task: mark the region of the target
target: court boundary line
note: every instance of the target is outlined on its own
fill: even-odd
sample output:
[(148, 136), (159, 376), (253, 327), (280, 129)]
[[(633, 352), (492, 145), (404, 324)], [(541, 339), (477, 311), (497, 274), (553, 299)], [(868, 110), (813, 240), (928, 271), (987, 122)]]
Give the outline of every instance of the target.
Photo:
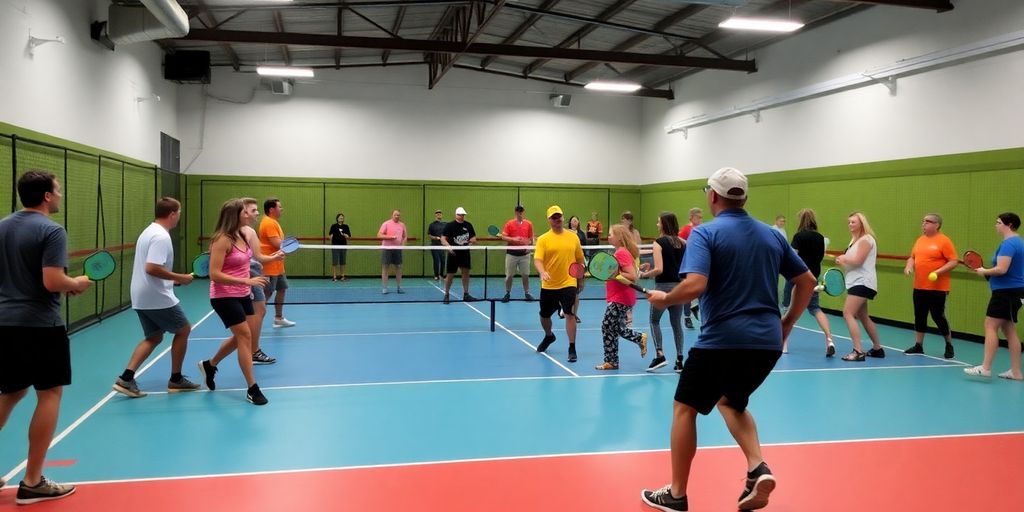
[[(335, 336), (402, 336), (414, 334), (425, 334), (429, 335), (440, 334), (486, 333), (492, 332), (486, 328), (481, 330), (455, 330), (421, 331), (389, 332), (355, 333), (327, 333), (305, 334), (294, 334), (270, 336), (261, 336), (261, 342), (266, 340), (282, 338), (330, 337)], [(188, 341), (200, 341), (223, 340), (225, 336), (217, 337), (190, 337)]]
[[(72, 482), (76, 485), (104, 485), (113, 484), (242, 477), (337, 471), (343, 471), (413, 467), (488, 462), (496, 462), (558, 458), (640, 454), (670, 452), (670, 448), (639, 450), (619, 450), (603, 452), (585, 452), (477, 458), (378, 464), (316, 468), (275, 470), (213, 474), (187, 475), (130, 479), (118, 479)], [(959, 439), (983, 437), (1014, 437), (1024, 435), (1024, 431), (1006, 431), (957, 434), (855, 439), (769, 443), (762, 443), (762, 447), (781, 447), (846, 444), (883, 443), (946, 439)], [(701, 446), (696, 450), (718, 450), (734, 448), (739, 449), (737, 444)]]
[[(908, 356), (923, 357), (933, 359), (945, 363), (956, 363), (949, 366), (975, 366), (973, 365), (954, 358), (947, 359), (929, 355), (927, 354), (902, 354)], [(824, 332), (819, 330), (796, 325), (794, 325), (794, 328), (815, 332), (820, 334), (824, 334)], [(903, 349), (882, 344), (882, 347), (901, 353), (903, 353)], [(832, 333), (833, 338), (840, 338), (853, 341), (850, 337)]]
[[(107, 394), (53, 438), (47, 449), (48, 451), (53, 448), (60, 442), (69, 435), (87, 419), (94, 414), (104, 405), (110, 401), (114, 396), (120, 394), (115, 391), (109, 391)], [(170, 343), (168, 346), (154, 358), (140, 369), (135, 375), (138, 376), (143, 374), (170, 351), (172, 347)], [(3, 479), (10, 482), (16, 475), (27, 467), (27, 458), (24, 459), (5, 475)], [(196, 323), (192, 327), (197, 327), (214, 313), (212, 309)]]

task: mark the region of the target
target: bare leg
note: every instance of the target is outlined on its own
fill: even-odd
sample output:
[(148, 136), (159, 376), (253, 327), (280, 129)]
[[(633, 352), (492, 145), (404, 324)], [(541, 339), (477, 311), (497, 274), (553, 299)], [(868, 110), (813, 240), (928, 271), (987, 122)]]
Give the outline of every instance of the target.
[(673, 402), (673, 418), (670, 437), (672, 476), (671, 491), (672, 495), (678, 498), (686, 495), (688, 479), (693, 459), (696, 453), (697, 436), (696, 425), (697, 411), (691, 407), (679, 402)]
[(42, 470), (46, 454), (52, 440), (59, 414), (60, 403), (62, 395), (62, 387), (58, 386), (47, 390), (37, 390), (37, 405), (30, 423), (29, 432), (29, 447), (26, 470), (24, 480), (25, 484), (31, 486), (38, 485), (42, 475)]
[(395, 267), (396, 287), (400, 290), (401, 289), (402, 273), (402, 266), (400, 265), (395, 265)]
[(992, 371), (992, 364), (998, 348), (999, 339), (998, 336), (998, 328), (1001, 326), (1002, 320), (986, 316), (984, 323), (984, 353), (982, 366), (987, 371)]
[(382, 263), (381, 270), (381, 281), (382, 289), (387, 289), (388, 283), (388, 265)]
[(275, 318), (280, 319), (284, 319), (283, 312), (285, 294), (286, 290), (281, 289), (276, 292), (275, 303)]
[(249, 325), (252, 336), (252, 349), (254, 353), (260, 350), (260, 341), (263, 321), (266, 314), (266, 301), (253, 301), (255, 314), (246, 317), (246, 320)]
[(858, 352), (863, 352), (861, 341), (861, 335), (860, 330), (857, 324), (857, 315), (862, 305), (867, 301), (864, 298), (850, 295), (847, 296), (843, 309), (843, 316), (848, 328), (853, 345), (854, 350)]
[[(128, 370), (136, 371), (139, 367), (152, 353), (155, 349), (162, 341), (163, 337), (163, 332), (150, 338), (143, 339), (136, 347), (133, 352), (126, 367)], [(178, 368), (180, 372), (180, 362)], [(172, 352), (172, 359), (174, 354)], [(173, 359), (172, 364), (173, 367)]]
[(868, 311), (867, 301), (865, 300), (857, 315), (865, 329), (872, 342), (873, 349), (882, 349), (876, 325), (870, 317)]
[(1022, 348), (1015, 324), (1009, 320), (1003, 320), (1002, 329), (1007, 339), (1008, 347), (1010, 355), (1011, 369), (1011, 374), (1016, 378), (1022, 378), (1021, 358)]
[(541, 317), (540, 320), (541, 325), (544, 332), (545, 336), (549, 336), (553, 334), (552, 329), (553, 324), (551, 318), (545, 318)]
[(465, 295), (469, 294), (470, 274), (470, 268), (462, 268), (461, 273), (462, 279), (461, 277), (463, 291)]
[(737, 442), (747, 459), (747, 471), (751, 471), (763, 462), (756, 424), (752, 415), (746, 410), (739, 412), (728, 405), (728, 399), (722, 398), (717, 406), (731, 434)]
[(191, 325), (187, 325), (175, 333), (172, 340), (171, 355), (171, 373), (176, 374), (181, 373), (184, 359), (187, 351), (188, 339), (191, 332)]
[(444, 291), (445, 295), (449, 295), (451, 286), (452, 286), (454, 275), (455, 274), (448, 272), (445, 277), (445, 284)]
[(5, 426), (13, 409), (19, 401), (27, 395), (27, 388), (16, 392), (0, 394), (0, 431)]
[(817, 322), (820, 328), (824, 332), (825, 338), (826, 346), (832, 343), (832, 336), (829, 323), (827, 318), (823, 311), (818, 310), (814, 315)]

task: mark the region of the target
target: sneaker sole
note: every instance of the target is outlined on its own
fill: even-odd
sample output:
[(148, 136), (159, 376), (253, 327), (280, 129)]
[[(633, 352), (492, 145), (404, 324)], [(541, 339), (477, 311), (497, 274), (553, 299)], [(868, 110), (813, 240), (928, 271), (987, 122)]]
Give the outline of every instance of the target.
[(115, 383), (112, 387), (113, 390), (128, 397), (133, 398), (140, 398), (148, 395), (144, 392), (133, 393), (128, 389), (121, 386)]
[(199, 391), (201, 387), (198, 387), (194, 388), (167, 388), (167, 392), (170, 393), (177, 393), (190, 392)]
[(75, 493), (76, 488), (72, 488), (69, 492), (60, 495), (54, 496), (45, 496), (34, 498), (18, 498), (15, 500), (17, 505), (28, 505), (42, 502), (47, 501), (58, 500), (69, 496)]
[(667, 366), (667, 361), (664, 361), (652, 367), (650, 367), (645, 371), (650, 372), (654, 372), (654, 371), (663, 367)]
[(742, 511), (754, 510), (766, 507), (768, 505), (770, 492), (773, 492), (776, 486), (776, 481), (772, 475), (762, 475), (756, 481), (750, 494), (738, 503), (738, 509)]
[(268, 365), (276, 363), (276, 359), (275, 361), (258, 361), (254, 360), (253, 363), (255, 365)]

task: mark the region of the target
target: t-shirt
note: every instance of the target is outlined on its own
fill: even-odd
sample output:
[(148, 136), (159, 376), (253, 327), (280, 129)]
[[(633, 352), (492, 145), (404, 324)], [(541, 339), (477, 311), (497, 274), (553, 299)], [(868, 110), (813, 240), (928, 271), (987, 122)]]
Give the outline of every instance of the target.
[(386, 238), (382, 240), (382, 246), (387, 247), (393, 247), (403, 245), (407, 237), (406, 227), (403, 222), (395, 222), (390, 219), (381, 224), (378, 234), (387, 237), (398, 237), (395, 239), (390, 239)]
[(877, 245), (873, 237), (869, 235), (865, 235), (849, 246), (845, 254), (848, 258), (856, 252), (858, 244), (869, 244), (869, 251), (863, 263), (859, 266), (847, 268), (845, 276), (845, 285), (847, 289), (857, 286), (864, 286), (872, 290), (878, 291), (876, 265)]
[[(518, 245), (529, 245), (533, 238), (533, 228), (532, 223), (528, 220), (524, 219), (521, 223), (515, 219), (511, 219), (503, 226), (502, 233), (508, 237), (519, 238), (525, 240), (525, 244), (515, 244)], [(506, 254), (520, 256), (528, 254), (528, 250), (509, 249)]]
[(543, 267), (550, 277), (548, 281), (541, 281), (541, 289), (561, 289), (577, 286), (576, 279), (569, 274), (569, 266), (575, 262), (583, 263), (583, 252), (578, 236), (569, 230), (563, 229), (559, 234), (551, 230), (537, 238), (534, 256), (534, 261), (543, 261)]
[(927, 290), (950, 291), (950, 273), (946, 272), (938, 276), (937, 280), (933, 282), (928, 279), (928, 275), (951, 261), (958, 259), (953, 242), (945, 235), (940, 232), (931, 237), (923, 235), (916, 240), (910, 255), (914, 258), (914, 289)]
[[(610, 279), (605, 282), (606, 288), (606, 301), (610, 303), (616, 303), (631, 306), (635, 305), (636, 301), (636, 293), (632, 288), (613, 279)], [(619, 265), (619, 269), (627, 268), (635, 265), (633, 257), (625, 247), (620, 247), (615, 251), (614, 256)]]
[(61, 294), (48, 291), (43, 284), (43, 267), (68, 268), (67, 237), (64, 228), (43, 214), (21, 210), (13, 213), (0, 221), (0, 325), (30, 327), (56, 327), (65, 325), (60, 312)]
[(146, 272), (146, 264), (151, 263), (159, 265), (169, 271), (173, 270), (174, 258), (172, 240), (167, 230), (162, 226), (154, 222), (149, 225), (140, 235), (136, 243), (130, 289), (132, 308), (138, 310), (153, 310), (171, 308), (180, 302), (173, 292), (173, 281), (152, 276)]
[(680, 279), (678, 270), (682, 261), (686, 245), (682, 243), (678, 249), (672, 245), (672, 240), (666, 236), (657, 238), (656, 243), (661, 247), (662, 267), (662, 272), (654, 278), (656, 283), (678, 283)]
[(814, 276), (816, 278), (820, 276), (821, 272), (821, 263), (825, 254), (825, 245), (824, 236), (816, 231), (808, 230), (803, 230), (796, 233), (792, 241), (792, 247)]
[(603, 231), (603, 226), (601, 222), (593, 220), (589, 220), (587, 224), (586, 237), (593, 239), (598, 239)]
[(708, 277), (707, 287), (700, 298), (702, 327), (695, 347), (711, 349), (748, 349), (781, 350), (782, 333), (778, 301), (778, 275), (790, 280), (807, 271), (807, 267), (790, 247), (786, 239), (767, 225), (751, 217), (743, 208), (721, 211), (714, 221), (697, 226), (691, 233), (684, 256), (681, 274), (696, 273)]
[(1011, 263), (1006, 273), (1000, 276), (992, 276), (990, 279), (990, 286), (991, 290), (1005, 289), (1024, 288), (1024, 243), (1019, 236), (1014, 236), (1003, 240), (992, 259), (992, 266), (995, 266), (999, 257), (1012, 257)]
[(689, 223), (682, 227), (679, 232), (679, 237), (687, 241), (694, 227), (693, 223)]
[[(279, 250), (268, 241), (272, 238), (278, 238), (279, 243), (284, 240), (284, 233), (278, 221), (268, 216), (263, 216), (260, 222), (258, 233), (260, 244), (260, 250), (263, 255), (271, 255)], [(264, 263), (263, 270), (264, 275), (270, 277), (281, 275), (285, 273), (285, 267), (283, 259)]]
[(347, 245), (348, 238), (346, 236), (342, 236), (342, 232), (346, 235), (351, 236), (350, 227), (346, 224), (341, 224), (335, 223), (330, 227), (329, 234), (331, 238), (331, 245)]
[(470, 222), (466, 221), (461, 222), (455, 221), (451, 221), (446, 224), (442, 235), (447, 239), (449, 245), (460, 246), (470, 246), (470, 240), (476, 236), (475, 230)]
[[(439, 237), (444, 234), (444, 230), (446, 223), (442, 221), (435, 221), (428, 226), (428, 235), (431, 237)], [(441, 241), (431, 238), (430, 245), (442, 245)]]
[(778, 232), (782, 235), (784, 239), (787, 239), (788, 237), (787, 233), (785, 229), (776, 225), (772, 224), (770, 227), (774, 230)]

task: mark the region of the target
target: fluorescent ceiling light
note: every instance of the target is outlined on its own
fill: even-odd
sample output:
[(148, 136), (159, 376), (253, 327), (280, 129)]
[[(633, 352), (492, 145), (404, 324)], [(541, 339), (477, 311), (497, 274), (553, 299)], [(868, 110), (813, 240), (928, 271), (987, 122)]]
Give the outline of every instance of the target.
[(761, 31), (778, 32), (792, 32), (804, 26), (804, 24), (799, 22), (782, 19), (758, 18), (744, 18), (735, 16), (724, 21), (718, 25), (721, 28)]
[(586, 89), (603, 91), (618, 92), (622, 92), (626, 93), (630, 92), (634, 92), (642, 88), (640, 84), (628, 82), (593, 81), (585, 85)]
[(262, 76), (289, 77), (297, 77), (310, 78), (314, 77), (314, 72), (312, 68), (285, 67), (263, 66), (257, 66), (257, 73)]

